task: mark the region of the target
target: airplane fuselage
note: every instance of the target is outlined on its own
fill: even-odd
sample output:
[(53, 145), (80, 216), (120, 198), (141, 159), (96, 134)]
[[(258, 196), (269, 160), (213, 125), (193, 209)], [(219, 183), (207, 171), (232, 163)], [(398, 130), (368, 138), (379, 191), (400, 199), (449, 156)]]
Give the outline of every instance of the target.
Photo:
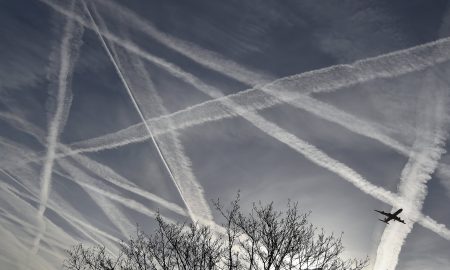
[(387, 213), (383, 211), (377, 210), (373, 210), (381, 214), (386, 216), (386, 218), (384, 219), (378, 219), (381, 221), (387, 224), (389, 224), (389, 221), (392, 220), (400, 222), (404, 224), (407, 224), (402, 219), (397, 216), (402, 212), (403, 209), (400, 208), (400, 209), (393, 213)]

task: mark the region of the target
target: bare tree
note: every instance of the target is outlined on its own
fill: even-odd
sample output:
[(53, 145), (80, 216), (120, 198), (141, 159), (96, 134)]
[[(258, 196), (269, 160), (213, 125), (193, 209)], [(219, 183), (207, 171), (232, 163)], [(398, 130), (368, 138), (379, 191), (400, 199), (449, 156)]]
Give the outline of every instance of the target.
[(120, 254), (115, 256), (107, 253), (104, 247), (87, 248), (80, 244), (68, 251), (68, 257), (64, 263), (65, 269), (70, 270), (291, 270), (312, 269), (335, 270), (361, 270), (367, 265), (368, 259), (342, 259), (342, 253), (344, 249), (342, 243), (342, 236), (326, 235), (323, 230), (319, 230), (308, 222), (309, 213), (300, 213), (297, 204), (288, 203), (286, 211), (276, 211), (271, 203), (267, 205), (254, 204), (250, 213), (243, 213), (239, 207), (239, 196), (228, 208), (224, 208), (218, 200), (215, 205), (225, 221), (219, 229), (197, 223), (191, 224), (171, 224), (167, 222), (160, 216), (156, 218), (158, 226), (152, 234), (148, 235), (138, 228), (135, 236), (122, 243)]

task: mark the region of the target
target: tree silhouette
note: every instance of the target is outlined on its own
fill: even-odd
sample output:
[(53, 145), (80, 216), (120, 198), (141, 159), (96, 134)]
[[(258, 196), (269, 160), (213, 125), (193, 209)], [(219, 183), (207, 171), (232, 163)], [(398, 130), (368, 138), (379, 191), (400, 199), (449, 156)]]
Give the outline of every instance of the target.
[(279, 211), (275, 210), (272, 203), (266, 205), (254, 204), (252, 210), (248, 214), (241, 212), (238, 198), (231, 203), (230, 208), (224, 208), (219, 201), (215, 202), (216, 207), (225, 221), (221, 227), (213, 225), (208, 226), (199, 223), (189, 224), (174, 224), (166, 222), (160, 215), (156, 218), (158, 226), (152, 234), (147, 234), (138, 228), (135, 236), (122, 243), (120, 254), (116, 255), (108, 254), (103, 246), (88, 248), (80, 244), (68, 251), (68, 257), (64, 263), (64, 268), (70, 270), (289, 270), (312, 269), (335, 270), (361, 270), (367, 265), (368, 259), (342, 259), (343, 246), (342, 241), (342, 236), (326, 235), (323, 230), (319, 230), (308, 222), (309, 213), (300, 213), (297, 204), (288, 203), (286, 211)]

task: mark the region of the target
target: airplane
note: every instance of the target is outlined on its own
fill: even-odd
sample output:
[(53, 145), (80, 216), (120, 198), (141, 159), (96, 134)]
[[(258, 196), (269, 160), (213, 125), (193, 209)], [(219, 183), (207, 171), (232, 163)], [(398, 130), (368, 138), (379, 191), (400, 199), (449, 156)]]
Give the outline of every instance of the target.
[(396, 211), (397, 212), (390, 214), (392, 213), (387, 213), (383, 211), (375, 210), (373, 211), (375, 211), (386, 216), (386, 218), (384, 219), (378, 219), (381, 221), (387, 224), (389, 224), (389, 221), (392, 220), (400, 222), (404, 224), (406, 224), (404, 220), (400, 219), (398, 216), (398, 214), (402, 212), (403, 209), (400, 208), (400, 209)]

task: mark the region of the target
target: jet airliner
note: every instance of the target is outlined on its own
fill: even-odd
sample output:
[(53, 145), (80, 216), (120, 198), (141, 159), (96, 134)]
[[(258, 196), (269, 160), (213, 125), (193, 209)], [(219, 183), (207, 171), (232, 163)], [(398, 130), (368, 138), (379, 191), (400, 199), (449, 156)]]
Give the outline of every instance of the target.
[(393, 220), (396, 221), (400, 222), (404, 224), (406, 224), (405, 221), (398, 217), (398, 213), (399, 215), (401, 213), (403, 209), (400, 208), (400, 209), (393, 213), (387, 213), (383, 211), (375, 210), (373, 211), (375, 211), (386, 216), (386, 218), (384, 219), (378, 219), (381, 221), (387, 224), (389, 224), (389, 221)]

